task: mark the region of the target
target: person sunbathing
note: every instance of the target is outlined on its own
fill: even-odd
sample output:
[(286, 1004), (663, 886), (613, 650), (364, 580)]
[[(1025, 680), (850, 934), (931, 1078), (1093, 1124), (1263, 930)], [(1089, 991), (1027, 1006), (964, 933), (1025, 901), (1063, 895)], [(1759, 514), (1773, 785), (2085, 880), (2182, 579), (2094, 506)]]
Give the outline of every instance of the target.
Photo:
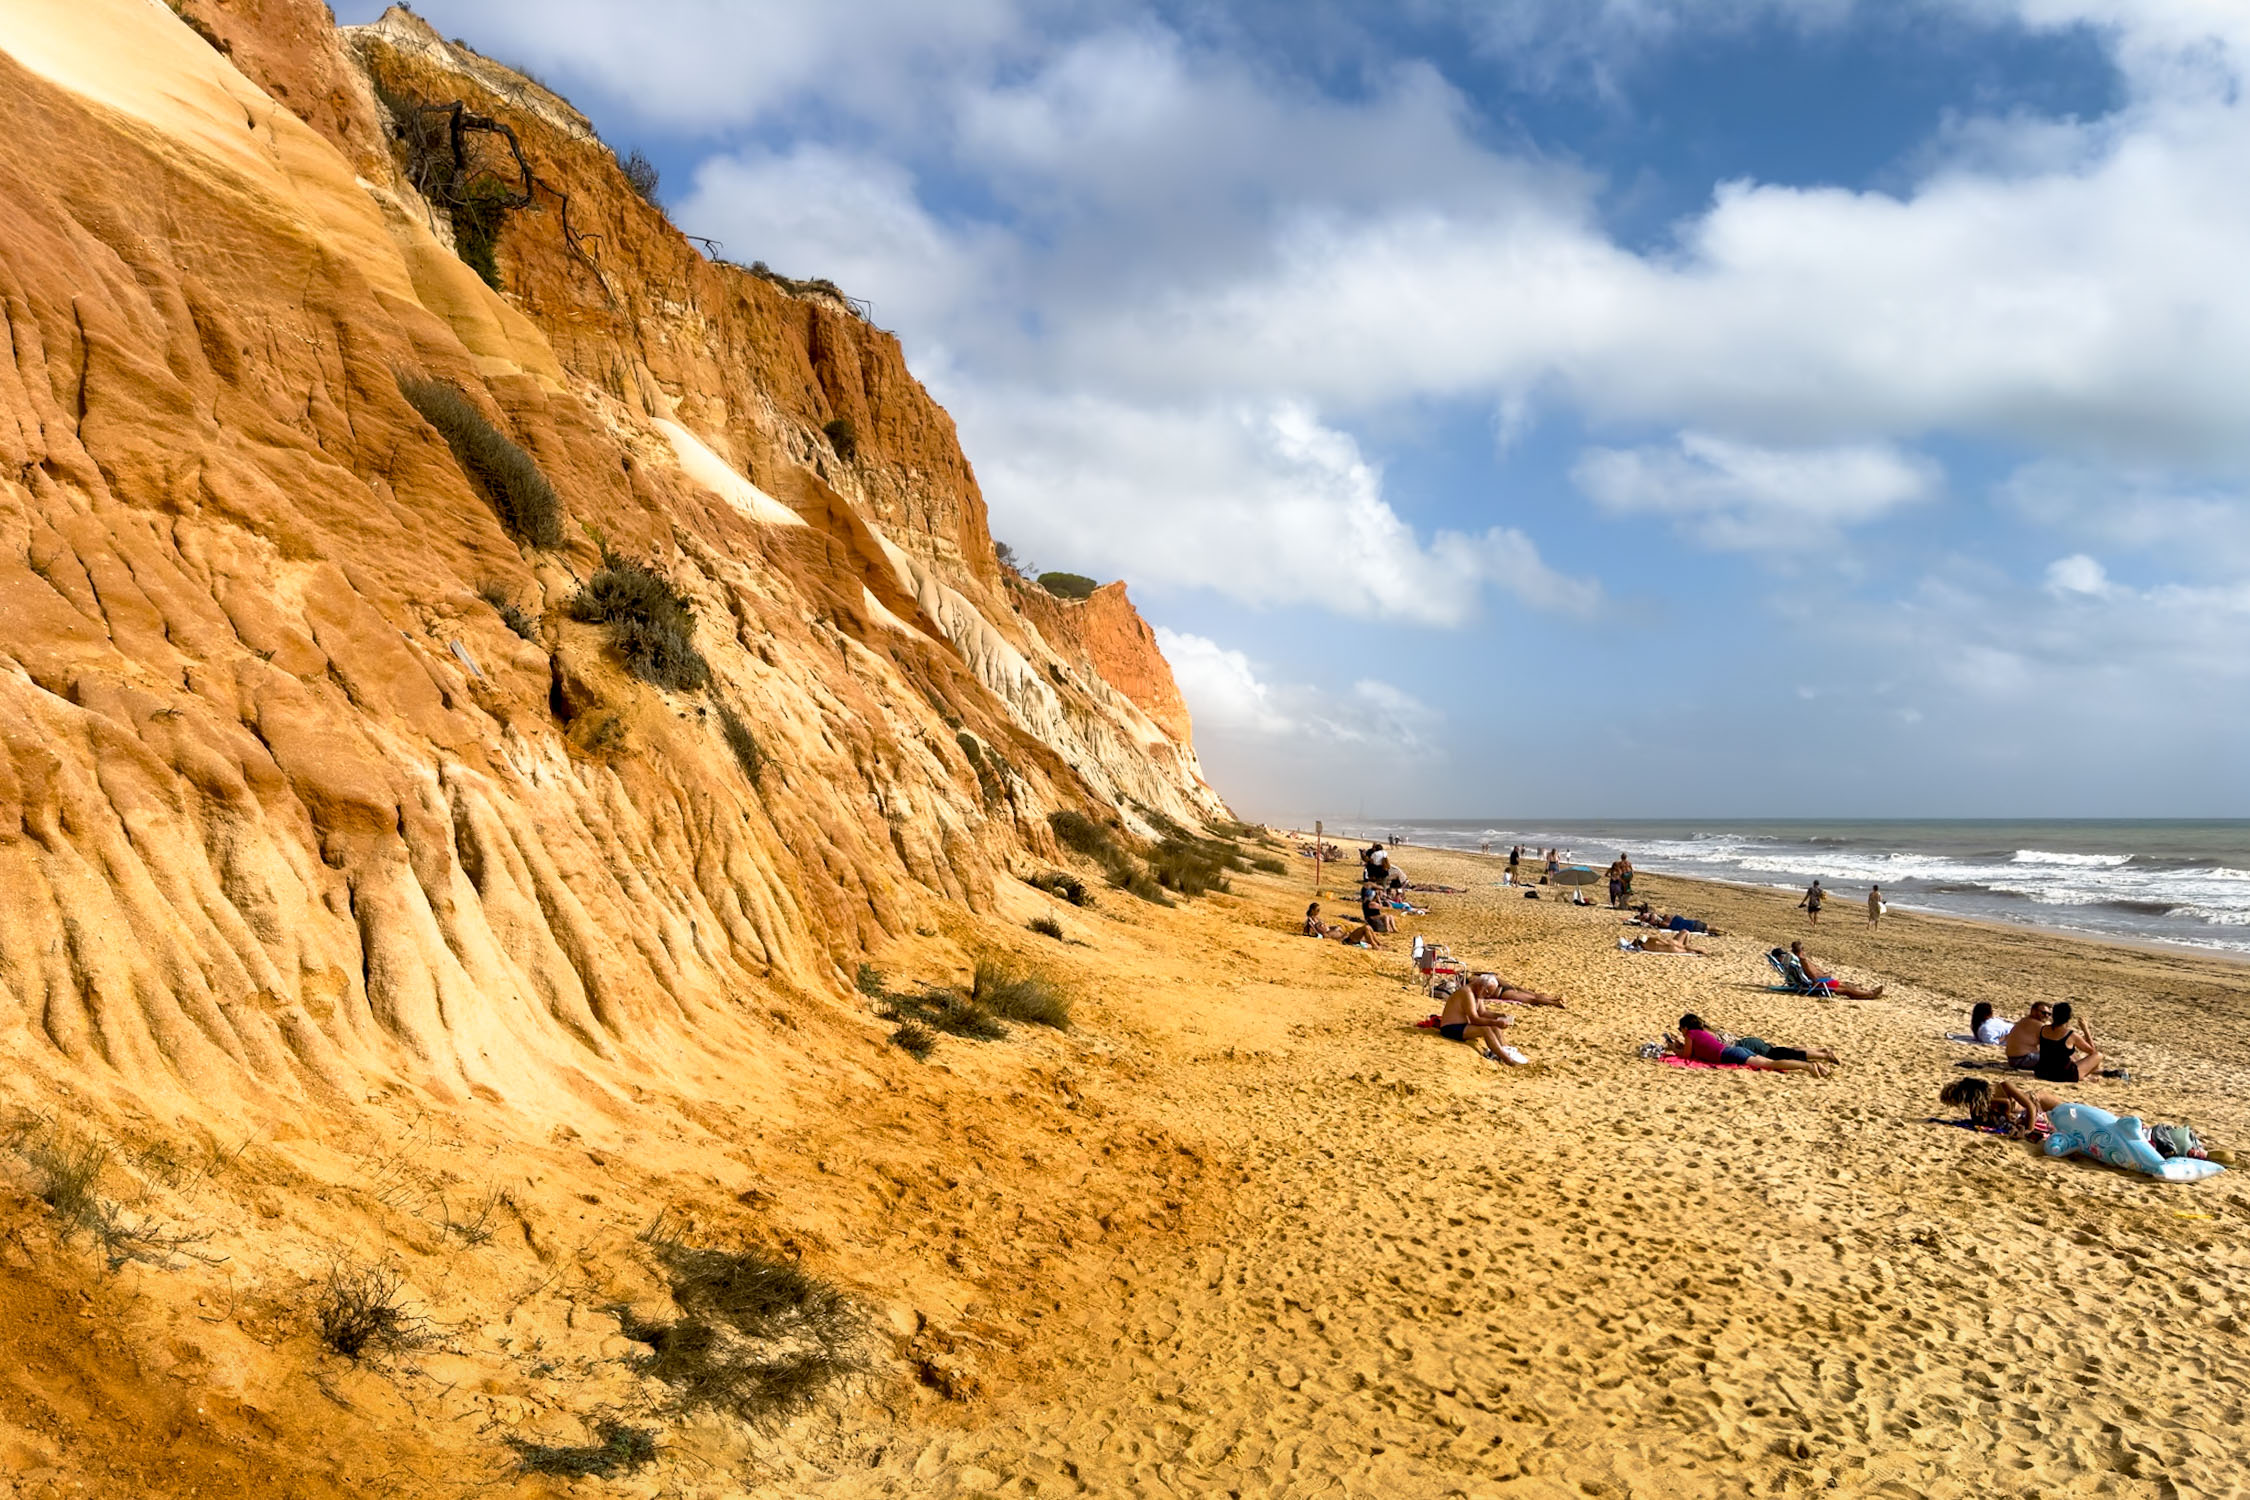
[(1621, 945), (1637, 952), (1698, 956), (1710, 956), (1708, 952), (1692, 946), (1684, 933), (1665, 931), (1647, 933), (1622, 941)]
[(1302, 930), (1305, 936), (1342, 941), (1345, 945), (1373, 948), (1380, 946), (1374, 942), (1372, 933), (1364, 926), (1348, 929), (1340, 924), (1327, 924), (1321, 918), (1319, 904), (1313, 903), (1308, 906)]
[(1690, 1013), (1681, 1016), (1679, 1035), (1667, 1034), (1664, 1042), (1669, 1053), (1689, 1060), (1722, 1066), (1740, 1066), (1763, 1071), (1808, 1072), (1824, 1079), (1840, 1060), (1832, 1050), (1776, 1047), (1757, 1037), (1744, 1037), (1728, 1042), (1709, 1030), (1698, 1014)]
[(1494, 1000), (1526, 1005), (1562, 1008), (1567, 1004), (1563, 997), (1516, 985), (1488, 970), (1464, 976), (1462, 984), (1470, 988), (1480, 1000)]
[(1945, 1085), (1939, 1096), (1942, 1103), (1966, 1109), (1973, 1124), (2020, 1140), (2044, 1132), (2048, 1112), (2064, 1103), (2059, 1095), (2026, 1090), (2006, 1081), (1993, 1082), (1980, 1078), (1959, 1078)]
[(1386, 903), (1379, 886), (1368, 883), (1363, 885), (1360, 895), (1360, 902), (1364, 923), (1373, 931), (1386, 933), (1398, 930), (1396, 920), (1386, 909)]
[(1791, 941), (1790, 950), (1797, 958), (1808, 978), (1816, 982), (1826, 981), (1832, 992), (1854, 999), (1870, 999), (1882, 997), (1886, 988), (1880, 984), (1871, 989), (1844, 981), (1819, 966), (1802, 949), (1801, 941)]
[(2051, 1020), (2051, 1008), (2046, 1001), (2035, 1001), (2030, 1004), (2024, 1017), (2013, 1025), (2003, 1043), (2007, 1064), (2013, 1070), (2031, 1072), (2036, 1070), (2039, 1053), (2039, 1033)]
[(2038, 1080), (2050, 1082), (2077, 1082), (2097, 1075), (2103, 1070), (2103, 1057), (2085, 1021), (2074, 1020), (2072, 1004), (2065, 1002), (2054, 1007), (2051, 1023), (2040, 1029), (2038, 1056), (2034, 1071)]
[(1466, 984), (1454, 986), (1446, 995), (1439, 1019), (1439, 1032), (1448, 1039), (1473, 1045), (1487, 1059), (1502, 1062), (1520, 1062), (1526, 1060), (1523, 1054), (1505, 1046), (1502, 1033), (1515, 1022), (1513, 1017), (1486, 1011), (1476, 993)]

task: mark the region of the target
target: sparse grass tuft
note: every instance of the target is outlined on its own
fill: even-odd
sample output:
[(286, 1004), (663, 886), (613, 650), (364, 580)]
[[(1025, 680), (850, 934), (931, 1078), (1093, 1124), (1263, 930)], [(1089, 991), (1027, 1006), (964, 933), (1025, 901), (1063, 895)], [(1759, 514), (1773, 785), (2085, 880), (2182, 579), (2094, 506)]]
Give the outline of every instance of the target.
[(886, 993), (886, 977), (882, 970), (871, 964), (863, 962), (858, 966), (854, 984), (860, 993), (872, 999), (882, 999)]
[(646, 562), (617, 554), (603, 547), (603, 565), (572, 598), (567, 609), (574, 620), (608, 625), (611, 642), (634, 677), (674, 691), (703, 688), (710, 676), (708, 663), (694, 645), (692, 603)]
[(992, 1012), (973, 998), (951, 989), (936, 989), (928, 992), (924, 999), (924, 1012), (930, 1025), (940, 1032), (967, 1040), (994, 1041), (1006, 1038), (1007, 1029)]
[(1253, 869), (1268, 874), (1279, 875), (1288, 874), (1288, 866), (1280, 858), (1269, 855), (1255, 855), (1250, 857), (1249, 862)]
[(764, 1427), (810, 1407), (829, 1384), (861, 1368), (859, 1319), (842, 1292), (790, 1261), (756, 1248), (726, 1250), (692, 1247), (669, 1235), (661, 1218), (644, 1236), (665, 1271), (680, 1318), (668, 1323), (644, 1322), (624, 1308), (617, 1312), (623, 1336), (648, 1346), (651, 1352), (636, 1362), (640, 1371), (672, 1387), (680, 1411), (722, 1410)]
[(928, 1027), (916, 1021), (906, 1021), (890, 1037), (891, 1042), (919, 1062), (926, 1061), (936, 1047), (937, 1035)]
[(855, 425), (850, 418), (840, 416), (825, 423), (822, 430), (840, 459), (848, 463), (855, 461), (858, 454), (858, 439)]
[(1234, 856), (1214, 852), (1210, 846), (1200, 841), (1169, 837), (1148, 856), (1149, 873), (1166, 889), (1191, 898), (1213, 891), (1224, 893), (1231, 889), (1224, 873)]
[(1070, 1000), (1053, 979), (1033, 971), (1019, 970), (1003, 958), (988, 956), (977, 961), (969, 997), (977, 1005), (1004, 1019), (1068, 1030), (1070, 1022)]
[(442, 382), (399, 373), (395, 376), (402, 395), (444, 439), (462, 469), (480, 490), (507, 532), (520, 543), (539, 548), (554, 548), (562, 542), (562, 504), (554, 489), (527, 452), (493, 426), (459, 390)]
[(1063, 940), (1065, 935), (1061, 925), (1052, 917), (1043, 915), (1034, 918), (1027, 924), (1029, 929), (1035, 933), (1058, 940)]
[(729, 705), (720, 701), (716, 706), (722, 733), (741, 770), (754, 787), (760, 786), (768, 758), (753, 733)]
[(494, 609), (504, 624), (522, 639), (536, 643), (538, 639), (538, 618), (516, 603), (498, 583), (488, 583), (480, 589), (479, 597)]
[(390, 1265), (339, 1262), (332, 1266), (316, 1308), (318, 1335), (324, 1346), (356, 1362), (368, 1353), (401, 1351), (422, 1347), (430, 1341), (427, 1321), (407, 1311), (401, 1299), (406, 1285), (403, 1273)]
[(1091, 896), (1083, 881), (1074, 876), (1060, 872), (1047, 872), (1040, 875), (1026, 878), (1026, 884), (1067, 901), (1074, 906), (1083, 908), (1091, 905)]
[(470, 1205), (462, 1218), (456, 1220), (441, 1198), (439, 1207), (444, 1232), (459, 1239), (466, 1245), (474, 1247), (489, 1243), (493, 1236), (492, 1219), (502, 1206), (512, 1204), (512, 1200), (506, 1189), (494, 1188)]
[(1107, 872), (1110, 885), (1153, 904), (1169, 907), (1175, 904), (1166, 894), (1163, 888), (1144, 870), (1127, 858), (1111, 866)]
[[(108, 1146), (91, 1136), (80, 1136), (46, 1119), (36, 1119), (14, 1128), (7, 1142), (40, 1179), (35, 1195), (52, 1209), (64, 1242), (86, 1234), (102, 1252), (109, 1271), (115, 1271), (131, 1260), (168, 1267), (179, 1257), (212, 1265), (218, 1259), (200, 1250), (210, 1235), (169, 1230), (150, 1214), (138, 1213), (101, 1193), (102, 1178), (112, 1156)], [(176, 1149), (159, 1142), (131, 1159), (146, 1178), (178, 1188), (186, 1176), (185, 1162)]]
[(1112, 831), (1074, 809), (1061, 809), (1049, 814), (1048, 822), (1058, 841), (1073, 852), (1105, 865), (1122, 856), (1124, 852)]
[(603, 1420), (595, 1428), (596, 1443), (576, 1446), (535, 1444), (510, 1437), (509, 1442), (517, 1451), (520, 1472), (573, 1477), (611, 1478), (636, 1471), (653, 1461), (657, 1453), (654, 1431)]

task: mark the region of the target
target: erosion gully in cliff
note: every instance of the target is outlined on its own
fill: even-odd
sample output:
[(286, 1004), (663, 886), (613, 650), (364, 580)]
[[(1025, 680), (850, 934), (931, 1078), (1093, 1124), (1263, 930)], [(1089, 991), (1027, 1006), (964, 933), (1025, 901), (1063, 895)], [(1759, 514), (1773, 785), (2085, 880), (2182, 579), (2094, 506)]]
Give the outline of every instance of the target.
[[(637, 1208), (692, 1185), (712, 1226), (777, 1235), (818, 1259), (881, 1223), (806, 1193), (790, 1217), (737, 1181), (748, 1165), (817, 1178), (802, 1153), (834, 1130), (901, 1132), (887, 1169), (902, 1183), (957, 1143), (941, 1087), (891, 1048), (851, 979), (869, 952), (901, 945), (962, 956), (1027, 897), (1017, 877), (1058, 860), (1046, 815), (1082, 809), (1130, 831), (1219, 819), (1164, 660), (1119, 587), (1067, 604), (1003, 576), (953, 424), (906, 369), (897, 342), (839, 298), (708, 259), (625, 181), (613, 153), (567, 103), (398, 12), (342, 32), (313, 0), (21, 0), (0, 17), (0, 979), (13, 1141), (94, 1160), (92, 1214), (129, 1178), (144, 1225), (198, 1219), (210, 1235), (122, 1261), (145, 1317), (202, 1330), (173, 1338), (177, 1367), (280, 1430), (310, 1416), (228, 1361), (291, 1335), (292, 1304), (351, 1263), (504, 1232), (521, 1265), (406, 1277), (414, 1294), (456, 1309), (444, 1338), (512, 1347), (594, 1337), (532, 1299), (533, 1270), (626, 1300), (649, 1295), (650, 1255), (596, 1234), (604, 1189)], [(491, 286), (463, 261), (455, 216), (419, 192), (396, 131), (398, 100), (456, 105), (509, 131), (533, 180), (528, 201), (491, 222)], [(687, 606), (708, 685), (668, 692), (624, 669), (614, 628), (568, 607), (608, 557), (648, 568)], [(563, 510), (560, 545), (525, 545), (442, 434), (402, 395), (401, 378), (443, 384), (550, 480)], [(1017, 1066), (1012, 1130), (1067, 1160), (1046, 1131), (1084, 1099), (1059, 1042)], [(0, 1424), (23, 1463), (65, 1461), (24, 1412), (58, 1398), (17, 1371), (0, 1381)], [(909, 1310), (896, 1334), (940, 1370), (956, 1337)], [(931, 1305), (970, 1306), (982, 1271), (933, 1265)], [(171, 1408), (124, 1385), (91, 1400), (146, 1426)], [(409, 1394), (322, 1389), (336, 1402), (397, 1416)], [(21, 1265), (14, 1318), (40, 1324), (44, 1281)], [(291, 1486), (323, 1493), (321, 1464), (268, 1459)], [(1084, 1210), (1133, 1218), (1122, 1191), (1092, 1184)], [(1147, 1182), (1191, 1170), (1152, 1142)], [(162, 1490), (114, 1450), (104, 1473)], [(239, 1474), (215, 1438), (204, 1478)]]

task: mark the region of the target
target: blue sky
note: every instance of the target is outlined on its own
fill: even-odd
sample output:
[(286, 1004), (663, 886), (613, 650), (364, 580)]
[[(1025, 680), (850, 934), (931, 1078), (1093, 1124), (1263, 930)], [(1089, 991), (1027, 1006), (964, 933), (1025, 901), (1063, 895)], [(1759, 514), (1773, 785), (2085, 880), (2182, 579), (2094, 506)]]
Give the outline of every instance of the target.
[(2250, 8), (2175, 0), (1406, 0), (1385, 4), (1105, 0), (866, 0), (859, 4), (426, 0), (435, 25), (560, 87), (619, 145), (649, 152), (682, 228), (868, 298), (958, 423), (1000, 536), (1043, 565), (1127, 579), (1175, 663), (1214, 785), (1252, 816), (2238, 816), (2250, 814), (2250, 211), (2239, 180), (2250, 149)]

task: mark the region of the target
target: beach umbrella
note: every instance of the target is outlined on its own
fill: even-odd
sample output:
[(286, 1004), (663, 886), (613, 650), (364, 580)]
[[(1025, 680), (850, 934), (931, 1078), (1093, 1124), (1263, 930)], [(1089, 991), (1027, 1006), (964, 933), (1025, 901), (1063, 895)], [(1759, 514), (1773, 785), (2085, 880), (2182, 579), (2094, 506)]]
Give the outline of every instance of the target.
[(1574, 886), (1595, 884), (1601, 877), (1593, 868), (1585, 866), (1568, 866), (1559, 870), (1552, 878), (1554, 884)]

